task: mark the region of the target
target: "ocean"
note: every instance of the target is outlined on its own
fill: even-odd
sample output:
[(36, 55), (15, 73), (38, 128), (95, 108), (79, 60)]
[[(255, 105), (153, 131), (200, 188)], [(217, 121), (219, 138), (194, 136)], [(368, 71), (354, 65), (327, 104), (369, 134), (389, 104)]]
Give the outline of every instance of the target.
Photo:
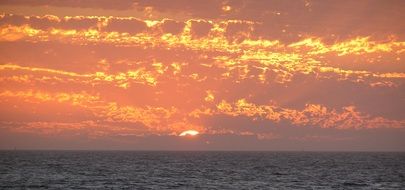
[(217, 152), (192, 151), (188, 152), (154, 151), (0, 151), (0, 189), (405, 189), (405, 153), (337, 152)]

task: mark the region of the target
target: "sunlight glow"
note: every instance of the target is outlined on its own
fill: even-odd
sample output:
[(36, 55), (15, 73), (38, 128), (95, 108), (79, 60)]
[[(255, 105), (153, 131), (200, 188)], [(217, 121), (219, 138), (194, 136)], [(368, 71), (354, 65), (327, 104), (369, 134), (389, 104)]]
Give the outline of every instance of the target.
[(178, 136), (195, 136), (199, 134), (199, 132), (194, 130), (188, 130), (183, 132)]

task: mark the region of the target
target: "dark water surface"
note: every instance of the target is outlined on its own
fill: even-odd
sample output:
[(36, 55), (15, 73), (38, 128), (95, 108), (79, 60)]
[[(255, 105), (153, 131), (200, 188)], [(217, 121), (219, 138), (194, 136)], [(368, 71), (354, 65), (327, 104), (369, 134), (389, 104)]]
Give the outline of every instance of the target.
[(405, 189), (405, 153), (351, 153), (311, 152), (157, 152), (97, 151), (0, 151), (0, 189), (20, 188), (81, 189), (85, 188), (94, 189), (194, 189), (330, 189)]

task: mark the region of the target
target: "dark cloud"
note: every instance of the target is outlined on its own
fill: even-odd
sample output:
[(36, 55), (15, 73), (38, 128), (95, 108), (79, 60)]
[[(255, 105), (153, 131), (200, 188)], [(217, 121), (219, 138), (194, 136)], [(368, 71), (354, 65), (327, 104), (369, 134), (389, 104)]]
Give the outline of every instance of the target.
[(65, 18), (60, 21), (59, 26), (62, 29), (68, 29), (81, 30), (85, 30), (93, 28), (96, 28), (98, 23), (99, 23), (99, 19), (95, 18), (83, 17), (73, 17), (71, 18)]
[(147, 27), (146, 23), (140, 20), (136, 19), (132, 19), (128, 18), (129, 19), (124, 19), (110, 18), (107, 25), (103, 30), (108, 31), (122, 32), (126, 32), (132, 34), (140, 33), (141, 32), (146, 30), (148, 28)]
[(0, 18), (0, 25), (11, 25), (20, 26), (24, 24), (27, 24), (27, 20), (24, 16), (20, 15), (6, 14), (1, 17)]
[(34, 28), (36, 29), (47, 30), (51, 28), (58, 28), (59, 26), (59, 18), (57, 17), (46, 16), (42, 17), (30, 17), (28, 20), (29, 25)]
[(206, 21), (202, 20), (191, 20), (191, 34), (195, 37), (202, 37), (208, 35), (212, 27), (212, 24)]
[(178, 21), (166, 19), (160, 24), (160, 29), (161, 29), (163, 33), (170, 33), (174, 35), (178, 34), (182, 32), (184, 32), (183, 31), (185, 24), (186, 23)]
[(0, 2), (0, 4), (7, 5), (12, 5), (35, 6), (50, 6), (63, 7), (86, 8), (98, 8), (105, 9), (124, 10), (131, 9), (136, 1), (132, 0), (122, 0), (118, 1), (102, 0), (14, 0), (5, 0)]
[(250, 38), (252, 29), (254, 24), (250, 23), (242, 22), (228, 22), (225, 30), (225, 34), (224, 35), (231, 41), (236, 41), (240, 43), (241, 42), (246, 39)]
[(43, 16), (25, 16), (9, 14), (5, 14), (4, 16), (0, 18), (0, 25), (9, 25), (20, 26), (26, 24), (30, 26), (35, 29), (46, 30), (53, 28), (59, 29), (63, 29), (84, 30), (89, 29), (97, 27), (99, 19), (95, 18), (85, 17), (70, 17), (62, 18), (54, 16), (49, 15)]
[(93, 138), (89, 139), (86, 135), (81, 134), (66, 136), (44, 136), (35, 134), (19, 133), (14, 133), (5, 128), (0, 128), (0, 149), (32, 149), (36, 150), (41, 149), (58, 149), (95, 150), (195, 150), (245, 150), (249, 151), (260, 150), (274, 151), (278, 150), (307, 151), (404, 151), (405, 143), (403, 140), (404, 131), (400, 131), (389, 129), (382, 129), (363, 131), (338, 132), (335, 136), (319, 133), (304, 133), (286, 138), (265, 140), (261, 140), (253, 135), (231, 135), (227, 134), (209, 135), (201, 135), (191, 139), (174, 136), (159, 136), (153, 135), (147, 136), (123, 135), (110, 136), (102, 138)]

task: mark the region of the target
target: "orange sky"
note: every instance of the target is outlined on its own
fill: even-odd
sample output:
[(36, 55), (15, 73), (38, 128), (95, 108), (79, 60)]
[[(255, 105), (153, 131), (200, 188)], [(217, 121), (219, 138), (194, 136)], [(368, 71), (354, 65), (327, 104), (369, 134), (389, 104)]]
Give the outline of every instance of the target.
[[(405, 22), (405, 2), (400, 0), (324, 1), (260, 1), (219, 1), (158, 0), (154, 1), (87, 1), (15, 0), (17, 1), (0, 1), (0, 149), (99, 149), (172, 150), (405, 150)], [(200, 133), (192, 139), (178, 136), (186, 130), (195, 130)]]

